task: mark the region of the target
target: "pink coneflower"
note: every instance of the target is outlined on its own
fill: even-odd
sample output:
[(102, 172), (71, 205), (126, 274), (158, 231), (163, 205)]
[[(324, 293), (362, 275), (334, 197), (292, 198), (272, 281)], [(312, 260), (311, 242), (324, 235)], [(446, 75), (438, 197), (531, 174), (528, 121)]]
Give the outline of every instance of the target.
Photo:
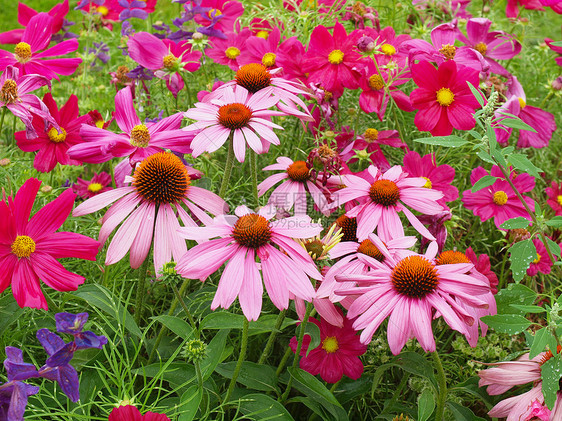
[(348, 35), (342, 23), (336, 22), (332, 36), (324, 25), (317, 25), (312, 33), (303, 65), (303, 71), (309, 73), (309, 82), (318, 83), (328, 91), (340, 91), (344, 88), (355, 89), (359, 86), (358, 82), (360, 75), (359, 71), (365, 66), (356, 46), (357, 40), (360, 35), (358, 31)]
[(458, 189), (452, 185), (455, 175), (455, 169), (449, 165), (445, 164), (437, 166), (436, 161), (435, 154), (428, 154), (422, 157), (416, 151), (411, 151), (405, 154), (403, 164), (403, 170), (412, 176), (425, 178), (427, 182), (424, 187), (431, 188), (443, 192), (443, 201), (447, 202), (456, 200), (459, 196)]
[(298, 216), (272, 221), (273, 212), (267, 207), (262, 208), (258, 214), (251, 212), (247, 207), (237, 207), (236, 212), (238, 219), (223, 215), (218, 217), (205, 227), (191, 228), (181, 228), (180, 235), (186, 238), (201, 241), (216, 237), (220, 238), (204, 242), (190, 249), (182, 258), (176, 267), (179, 274), (187, 278), (204, 280), (228, 261), (222, 274), (211, 307), (212, 311), (218, 307), (228, 308), (238, 296), (244, 314), (248, 320), (257, 320), (261, 311), (263, 290), (262, 279), (270, 299), (278, 309), (287, 309), (290, 295), (310, 302), (316, 293), (308, 277), (320, 280), (321, 276), (311, 258), (303, 247), (292, 238), (309, 238), (321, 233), (322, 227), (312, 223), (308, 216)]
[(442, 206), (437, 201), (444, 196), (440, 191), (423, 187), (427, 181), (420, 177), (411, 177), (399, 166), (395, 166), (383, 173), (382, 171), (371, 165), (365, 178), (352, 175), (345, 175), (345, 188), (336, 192), (334, 196), (335, 203), (340, 205), (355, 200), (361, 202), (346, 213), (347, 217), (357, 217), (357, 236), (359, 240), (365, 240), (377, 227), (379, 236), (384, 241), (389, 241), (395, 236), (404, 237), (403, 227), (398, 214), (401, 210), (415, 229), (422, 235), (431, 240), (435, 239), (411, 211), (406, 206), (406, 205), (424, 214), (435, 214), (443, 210)]
[(279, 28), (275, 28), (269, 33), (267, 39), (259, 36), (253, 36), (247, 39), (246, 44), (246, 48), (244, 52), (242, 52), (238, 61), (241, 65), (253, 63), (260, 63), (268, 68), (275, 68), (280, 66), (276, 63), (277, 52), (281, 36)]
[(547, 204), (552, 208), (556, 215), (562, 215), (562, 183), (559, 183), (552, 181), (550, 187), (545, 188), (545, 191), (548, 197)]
[(115, 228), (122, 222), (123, 223), (114, 236), (107, 250), (105, 264), (109, 265), (121, 260), (130, 249), (130, 263), (132, 268), (139, 268), (149, 253), (152, 238), (154, 237), (154, 268), (156, 273), (173, 257), (176, 263), (187, 250), (185, 242), (176, 234), (180, 227), (176, 214), (177, 213), (185, 226), (197, 226), (192, 217), (183, 207), (188, 208), (192, 215), (204, 223), (210, 222), (211, 218), (205, 211), (215, 215), (227, 212), (227, 206), (220, 197), (209, 191), (192, 185), (187, 169), (178, 157), (168, 152), (160, 152), (146, 158), (137, 167), (133, 176), (126, 178), (126, 182), (131, 182), (130, 186), (122, 187), (99, 194), (85, 201), (74, 210), (73, 215), (80, 216), (98, 211), (116, 201), (104, 215), (98, 241), (104, 243)]
[(51, 124), (46, 125), (43, 117), (35, 115), (32, 121), (34, 129), (37, 134), (36, 138), (28, 139), (26, 131), (15, 132), (15, 137), (18, 147), (25, 152), (29, 152), (38, 151), (35, 157), (33, 167), (40, 172), (49, 172), (54, 169), (57, 164), (66, 165), (82, 165), (81, 161), (70, 159), (67, 153), (68, 149), (72, 146), (83, 142), (79, 133), (82, 124), (86, 124), (91, 122), (91, 117), (87, 114), (79, 117), (78, 98), (74, 94), (70, 96), (66, 103), (59, 109), (50, 92), (44, 95), (43, 101), (51, 115), (59, 125), (59, 130)]
[(30, 215), (41, 181), (31, 177), (20, 188), (14, 198), (8, 197), (8, 202), (0, 201), (0, 268), (0, 293), (11, 284), (14, 297), (20, 307), (26, 307), (48, 309), (47, 303), (40, 286), (40, 280), (57, 291), (73, 291), (84, 282), (84, 277), (68, 271), (57, 260), (63, 258), (77, 258), (95, 261), (100, 244), (96, 241), (81, 234), (69, 232), (55, 232), (66, 220), (71, 211), (76, 195), (68, 188), (60, 196), (42, 208), (29, 220)]
[(100, 174), (95, 173), (91, 180), (85, 180), (81, 178), (78, 178), (76, 183), (73, 184), (72, 189), (80, 198), (87, 199), (112, 189), (110, 185), (112, 181), (111, 175), (105, 172), (98, 173)]
[(382, 322), (389, 316), (387, 336), (391, 352), (395, 355), (399, 354), (408, 339), (415, 337), (426, 352), (434, 352), (436, 348), (430, 322), (439, 313), (451, 328), (469, 336), (469, 326), (476, 322), (475, 317), (466, 310), (461, 304), (485, 308), (489, 304), (480, 297), (490, 291), (488, 283), (479, 278), (467, 274), (473, 268), (473, 264), (451, 264), (435, 265), (433, 261), (438, 247), (432, 242), (424, 255), (414, 254), (396, 260), (377, 237), (373, 237), (377, 248), (385, 255), (384, 263), (368, 257), (365, 258), (372, 270), (366, 275), (353, 274), (336, 276), (336, 280), (357, 282), (357, 286), (336, 290), (337, 295), (359, 295), (348, 310), (348, 318), (356, 318), (352, 327), (358, 330), (362, 329), (361, 342), (367, 345)]
[(464, 253), (475, 267), (475, 270), (487, 277), (490, 284), (491, 292), (495, 295), (498, 291), (498, 279), (496, 274), (492, 271), (489, 256), (486, 254), (481, 254), (477, 256), (471, 247), (468, 247)]
[[(319, 375), (325, 381), (329, 383), (337, 383), (345, 375), (351, 379), (356, 380), (361, 377), (364, 367), (359, 357), (366, 352), (367, 346), (361, 343), (349, 319), (345, 318), (342, 327), (335, 327), (321, 317), (319, 321), (310, 317), (309, 322), (315, 324), (320, 329), (320, 344), (316, 349), (308, 350), (311, 339), (307, 334), (304, 338), (300, 353), (301, 358), (299, 362), (300, 368), (313, 375)], [(289, 345), (292, 351), (296, 353), (298, 344), (297, 337), (292, 337)]]
[(39, 13), (30, 19), (29, 23), (22, 36), (22, 40), (15, 47), (14, 53), (9, 52), (4, 50), (0, 50), (0, 70), (4, 70), (8, 66), (13, 66), (20, 69), (22, 75), (29, 74), (39, 74), (51, 79), (59, 79), (58, 75), (69, 75), (73, 74), (78, 66), (82, 62), (82, 58), (70, 58), (44, 59), (49, 57), (59, 56), (73, 52), (78, 49), (78, 41), (74, 39), (65, 40), (52, 47), (40, 52), (48, 46), (51, 40), (52, 34), (53, 19), (48, 13)]
[(272, 95), (272, 87), (263, 89), (252, 95), (243, 87), (238, 85), (233, 88), (228, 87), (221, 91), (221, 98), (211, 100), (211, 102), (199, 102), (192, 108), (185, 112), (184, 116), (198, 121), (182, 129), (188, 132), (197, 132), (191, 143), (192, 154), (195, 158), (205, 151), (213, 152), (220, 148), (227, 140), (229, 136), (233, 136), (234, 153), (238, 162), (245, 162), (246, 144), (255, 152), (260, 154), (267, 150), (270, 143), (279, 145), (279, 139), (272, 129), (283, 129), (282, 127), (271, 122), (268, 117), (276, 115), (285, 115), (285, 113), (267, 109), (277, 104), (279, 99)]
[(112, 410), (108, 417), (108, 421), (170, 421), (170, 418), (163, 414), (151, 412), (146, 412), (143, 416), (137, 408), (131, 405), (123, 405), (117, 407)]
[(247, 39), (251, 36), (251, 31), (247, 28), (243, 28), (239, 34), (232, 32), (226, 33), (227, 39), (214, 39), (211, 44), (211, 48), (207, 48), (204, 53), (212, 59), (216, 63), (229, 66), (234, 71), (238, 70), (240, 65), (238, 59), (243, 50), (245, 51)]
[(269, 165), (263, 168), (264, 171), (277, 170), (281, 170), (285, 172), (275, 174), (265, 179), (258, 187), (259, 196), (263, 195), (272, 187), (280, 181), (284, 181), (271, 194), (268, 200), (268, 203), (288, 211), (295, 207), (295, 215), (306, 214), (307, 208), (307, 193), (311, 195), (315, 204), (323, 212), (327, 204), (326, 191), (316, 180), (312, 179), (310, 169), (305, 161), (294, 161), (286, 157), (279, 157), (276, 164)]
[(545, 246), (543, 242), (539, 239), (534, 238), (532, 241), (535, 246), (537, 253), (536, 258), (531, 262), (529, 267), (526, 272), (528, 276), (535, 276), (539, 272), (545, 274), (550, 274), (552, 267), (554, 263), (551, 261)]
[(68, 152), (71, 158), (90, 163), (104, 163), (114, 157), (129, 156), (132, 165), (155, 153), (168, 149), (181, 153), (190, 153), (190, 136), (180, 129), (183, 113), (178, 113), (151, 124), (145, 124), (141, 122), (134, 107), (133, 102), (131, 88), (127, 87), (117, 93), (115, 97), (115, 119), (119, 128), (125, 133), (117, 134), (95, 126), (83, 125), (79, 133), (85, 142), (70, 148)]
[[(483, 222), (493, 217), (496, 227), (500, 227), (501, 224), (509, 219), (517, 217), (522, 217), (531, 220), (531, 216), (527, 212), (509, 184), (504, 178), (503, 174), (497, 166), (492, 166), (491, 175), (498, 178), (492, 185), (476, 192), (467, 189), (463, 194), (462, 201), (465, 207), (473, 211), (475, 215), (480, 217), (481, 221)], [(514, 172), (509, 176), (512, 182), (520, 193), (525, 193), (534, 189), (535, 181), (533, 177), (526, 173), (516, 174)], [(480, 179), (490, 173), (480, 166), (472, 170), (470, 179), (472, 186)], [(528, 197), (523, 196), (525, 201), (530, 209), (534, 211), (534, 200)]]

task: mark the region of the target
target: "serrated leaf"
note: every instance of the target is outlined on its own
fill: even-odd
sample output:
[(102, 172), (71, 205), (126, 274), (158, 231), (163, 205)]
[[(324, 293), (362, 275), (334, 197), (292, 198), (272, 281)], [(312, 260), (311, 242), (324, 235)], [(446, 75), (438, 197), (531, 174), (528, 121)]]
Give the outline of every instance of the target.
[(482, 93), (469, 82), (467, 80), (466, 84), (467, 83), (472, 93), (482, 108), (484, 106), (485, 102), (485, 100)]
[(471, 190), (473, 193), (483, 189), (495, 183), (495, 181), (499, 178), (489, 175), (485, 175), (476, 182), (473, 186)]
[(512, 335), (520, 333), (524, 330), (528, 328), (532, 323), (524, 317), (520, 315), (514, 314), (499, 314), (491, 316), (485, 316), (480, 319), (491, 328), (499, 332), (511, 334)]
[(413, 141), (420, 143), (438, 146), (450, 147), (454, 147), (452, 148), (463, 146), (469, 142), (460, 137), (455, 135), (450, 135), (448, 136), (439, 136), (416, 139)]
[(559, 381), (562, 376), (562, 360), (560, 359), (560, 355), (556, 354), (541, 365), (542, 391), (546, 405), (551, 411), (557, 399), (557, 393), (559, 389)]
[(495, 295), (498, 314), (519, 314), (524, 315), (525, 313), (512, 306), (513, 304), (522, 305), (531, 305), (537, 300), (537, 293), (524, 285), (518, 284), (510, 284), (507, 288), (502, 289)]
[(562, 227), (562, 216), (555, 216), (549, 220), (545, 222), (546, 224), (547, 225), (553, 227)]
[(529, 220), (523, 217), (517, 217), (508, 220), (501, 224), (499, 228), (508, 229), (518, 229), (525, 228), (529, 226), (530, 222)]
[(538, 173), (543, 171), (534, 165), (525, 155), (519, 154), (513, 154), (508, 157), (507, 158), (510, 164), (514, 167), (519, 170), (530, 174), (535, 177), (539, 177), (541, 175)]
[(529, 131), (536, 133), (536, 130), (530, 126), (519, 119), (507, 118), (500, 120), (500, 124), (501, 124), (507, 127), (512, 128)]
[(548, 336), (551, 335), (547, 328), (542, 328), (535, 333), (534, 338), (532, 344), (530, 348), (529, 357), (531, 359), (535, 357), (540, 353), (545, 350), (545, 348), (548, 342)]
[(435, 406), (434, 396), (430, 389), (425, 389), (420, 396), (418, 403), (418, 421), (427, 421), (433, 413)]
[(522, 280), (532, 261), (537, 258), (537, 253), (535, 245), (531, 239), (527, 239), (516, 243), (509, 248), (512, 274), (515, 281), (518, 282)]

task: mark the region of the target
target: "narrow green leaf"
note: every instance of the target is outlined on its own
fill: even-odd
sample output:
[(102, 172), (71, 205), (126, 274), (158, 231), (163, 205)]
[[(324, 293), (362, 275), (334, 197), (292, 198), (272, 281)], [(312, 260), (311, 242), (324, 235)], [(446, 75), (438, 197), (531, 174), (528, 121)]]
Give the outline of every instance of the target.
[(422, 138), (413, 140), (417, 142), (431, 145), (449, 147), (454, 147), (452, 148), (463, 146), (469, 142), (460, 137), (455, 135), (450, 135), (448, 136), (439, 136)]
[(547, 407), (552, 410), (557, 398), (557, 393), (559, 389), (559, 381), (562, 376), (562, 361), (559, 354), (556, 354), (541, 365), (542, 390)]
[(487, 152), (483, 151), (479, 151), (477, 154), (478, 157), (484, 161), (488, 163), (495, 164), (495, 162), (492, 158)]
[(536, 133), (536, 130), (530, 126), (519, 119), (507, 118), (500, 120), (500, 124), (501, 124), (507, 127), (512, 128), (529, 131)]
[(448, 401), (447, 405), (450, 409), (454, 417), (454, 421), (486, 421), (484, 418), (478, 417), (468, 408), (462, 406), (454, 402)]
[[(274, 369), (270, 366), (247, 361), (243, 361), (237, 382), (251, 389), (267, 392), (278, 392), (277, 383), (277, 377)], [(235, 361), (219, 364), (215, 371), (226, 378), (231, 379), (237, 362)]]
[(501, 224), (499, 228), (508, 229), (518, 229), (525, 228), (529, 226), (530, 222), (529, 220), (523, 217), (517, 217), (508, 220)]
[(541, 175), (538, 173), (544, 171), (536, 166), (524, 155), (520, 154), (513, 154), (508, 157), (507, 158), (510, 164), (514, 166), (517, 169), (523, 172), (529, 173), (531, 175), (535, 177), (539, 177)]
[(562, 47), (562, 41), (555, 41), (557, 42), (552, 42), (551, 45), (554, 46), (558, 47)]
[(518, 282), (522, 280), (532, 261), (536, 259), (537, 255), (536, 247), (531, 239), (527, 239), (516, 243), (509, 248), (512, 274), (515, 281)]
[(552, 240), (548, 237), (546, 237), (548, 245), (550, 250), (553, 255), (559, 258), (561, 257), (561, 250), (560, 245)]
[(434, 396), (430, 389), (425, 389), (420, 396), (418, 403), (418, 421), (427, 421), (430, 417), (435, 409), (435, 405)]
[(545, 308), (539, 306), (533, 305), (527, 305), (511, 304), (511, 306), (525, 313), (533, 313), (533, 314), (545, 312)]
[(484, 106), (485, 102), (485, 100), (482, 93), (469, 82), (467, 80), (466, 84), (467, 83), (472, 93), (482, 108)]
[(272, 398), (264, 394), (249, 394), (243, 396), (240, 400), (239, 407), (241, 412), (246, 415), (247, 419), (258, 420), (294, 421), (294, 419), (283, 405)]
[(476, 192), (494, 184), (495, 182), (498, 178), (490, 175), (485, 175), (476, 182), (473, 186), (471, 190), (472, 192)]
[(546, 224), (547, 225), (553, 227), (562, 227), (562, 216), (555, 216), (549, 220), (545, 222)]
[(535, 333), (534, 338), (532, 344), (530, 348), (529, 357), (531, 359), (535, 357), (540, 353), (545, 350), (545, 348), (548, 342), (548, 336), (551, 335), (547, 328), (542, 328)]
[(168, 315), (161, 315), (153, 318), (165, 326), (171, 331), (179, 337), (185, 339), (189, 337), (193, 334), (193, 330), (189, 324), (183, 320), (177, 317)]
[(181, 397), (179, 406), (178, 411), (180, 414), (177, 421), (192, 421), (197, 414), (202, 397), (202, 391), (204, 390), (197, 385), (191, 385), (187, 390)]
[(480, 319), (490, 327), (499, 332), (507, 333), (512, 335), (520, 333), (524, 330), (528, 328), (532, 323), (524, 317), (520, 315), (510, 314), (499, 314), (491, 316), (485, 316)]

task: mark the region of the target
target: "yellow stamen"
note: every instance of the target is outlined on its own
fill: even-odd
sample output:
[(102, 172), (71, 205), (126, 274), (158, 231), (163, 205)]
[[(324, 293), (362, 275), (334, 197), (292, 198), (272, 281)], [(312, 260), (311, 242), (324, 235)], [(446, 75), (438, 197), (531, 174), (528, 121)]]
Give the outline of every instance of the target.
[(519, 105), (520, 103), (520, 108), (523, 109), (526, 105), (526, 103), (524, 99), (520, 97), (519, 99), (518, 97)]
[(485, 43), (481, 42), (479, 42), (479, 43), (475, 45), (474, 49), (481, 53), (483, 56), (486, 55), (487, 51), (487, 46)]
[(441, 88), (436, 94), (436, 99), (438, 103), (442, 106), (448, 106), (452, 104), (454, 100), (454, 94), (450, 89), (446, 88)]
[(95, 193), (99, 192), (104, 187), (102, 184), (98, 183), (90, 183), (87, 188), (89, 192)]
[(32, 55), (30, 45), (25, 42), (21, 42), (16, 45), (14, 52), (16, 57), (15, 57), (20, 63), (24, 63), (28, 62), (31, 58)]
[(264, 30), (260, 30), (256, 35), (256, 36), (264, 39), (268, 39), (269, 35), (269, 32)]
[(106, 7), (104, 6), (100, 6), (96, 9), (98, 13), (102, 15), (102, 17), (106, 17), (108, 15), (109, 11), (110, 10)]
[(17, 100), (18, 96), (18, 89), (17, 84), (14, 80), (10, 79), (6, 79), (0, 91), (0, 101), (9, 104), (13, 103)]
[(169, 54), (163, 57), (163, 67), (167, 69), (173, 69), (175, 66), (177, 62), (177, 58), (172, 54)]
[(380, 48), (382, 53), (388, 56), (391, 56), (396, 54), (396, 49), (393, 45), (384, 43)]
[(340, 50), (334, 50), (330, 52), (328, 57), (328, 61), (332, 64), (338, 65), (343, 62), (344, 57), (344, 53)]
[(508, 198), (507, 194), (503, 191), (499, 190), (493, 194), (493, 202), (498, 205), (502, 206), (506, 204), (508, 200)]
[(225, 55), (230, 59), (236, 59), (241, 53), (241, 51), (236, 47), (228, 47), (225, 51)]
[(432, 187), (432, 183), (430, 179), (426, 177), (420, 177), (426, 180), (426, 183), (421, 187), (431, 189)]
[(141, 147), (143, 148), (148, 146), (150, 139), (150, 135), (148, 129), (143, 123), (134, 127), (131, 132), (130, 139), (130, 144), (136, 147)]
[(19, 258), (28, 257), (34, 252), (36, 248), (36, 244), (32, 238), (28, 236), (23, 235), (21, 236), (17, 236), (14, 242), (12, 243), (11, 248), (12, 253), (16, 255)]
[(326, 337), (322, 342), (322, 349), (323, 349), (328, 353), (335, 353), (339, 348), (339, 344), (337, 339), (334, 335), (330, 337)]
[(66, 132), (64, 128), (60, 128), (61, 132), (58, 131), (55, 127), (51, 127), (51, 128), (48, 132), (48, 136), (51, 141), (55, 143), (61, 143), (65, 141), (66, 139)]
[(266, 53), (262, 58), (262, 64), (267, 67), (271, 67), (275, 66), (276, 60), (276, 54), (272, 53)]

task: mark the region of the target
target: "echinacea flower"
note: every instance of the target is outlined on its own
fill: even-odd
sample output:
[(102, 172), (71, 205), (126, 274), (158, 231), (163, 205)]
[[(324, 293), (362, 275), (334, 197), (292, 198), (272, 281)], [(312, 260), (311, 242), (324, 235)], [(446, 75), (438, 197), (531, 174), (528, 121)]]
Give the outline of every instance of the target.
[(130, 405), (123, 405), (114, 408), (109, 415), (108, 421), (170, 421), (170, 418), (163, 414), (148, 411), (143, 416), (140, 411), (134, 406)]
[[(262, 279), (269, 297), (279, 310), (288, 308), (290, 295), (310, 302), (316, 293), (308, 276), (318, 280), (321, 276), (311, 258), (303, 248), (292, 238), (309, 238), (321, 233), (322, 227), (312, 223), (308, 216), (297, 216), (271, 221), (273, 214), (269, 207), (262, 208), (259, 213), (252, 213), (248, 208), (241, 206), (236, 209), (237, 219), (225, 215), (219, 216), (205, 227), (188, 227), (180, 229), (180, 235), (185, 238), (196, 240), (199, 244), (187, 251), (176, 267), (177, 272), (186, 278), (204, 280), (227, 262), (211, 305), (212, 311), (218, 307), (228, 308), (238, 296), (243, 313), (248, 320), (257, 320), (261, 312), (263, 290)], [(221, 238), (205, 241), (216, 236)]]
[[(364, 367), (359, 357), (366, 352), (367, 346), (361, 343), (350, 319), (344, 318), (343, 327), (335, 327), (322, 318), (318, 320), (310, 317), (309, 322), (315, 324), (320, 329), (320, 344), (315, 349), (309, 350), (311, 338), (307, 334), (303, 339), (299, 364), (300, 368), (314, 375), (319, 375), (325, 381), (329, 383), (336, 383), (345, 375), (351, 379), (356, 380), (361, 377)], [(298, 344), (297, 337), (292, 337), (289, 345), (292, 351), (296, 353)]]
[(476, 322), (475, 317), (466, 310), (462, 304), (484, 308), (489, 304), (480, 297), (490, 291), (489, 284), (480, 278), (468, 274), (473, 268), (473, 264), (451, 264), (435, 265), (434, 260), (437, 250), (436, 243), (431, 243), (424, 255), (412, 254), (403, 258), (394, 258), (379, 238), (372, 236), (375, 245), (385, 257), (384, 264), (372, 258), (364, 257), (372, 270), (366, 274), (342, 274), (336, 276), (336, 280), (357, 282), (355, 286), (335, 290), (338, 295), (359, 295), (348, 309), (348, 317), (354, 319), (353, 328), (362, 331), (360, 338), (362, 343), (367, 344), (371, 341), (373, 335), (383, 321), (389, 317), (387, 336), (391, 352), (395, 355), (399, 354), (408, 339), (415, 337), (426, 352), (435, 352), (436, 347), (431, 325), (433, 319), (438, 313), (451, 328), (465, 335), (469, 336), (469, 327)]
[(5, 50), (0, 50), (0, 70), (4, 70), (8, 66), (13, 66), (20, 69), (22, 75), (31, 74), (39, 74), (51, 79), (59, 79), (59, 75), (69, 75), (73, 74), (78, 66), (82, 62), (82, 58), (50, 58), (74, 52), (78, 49), (78, 41), (75, 39), (69, 39), (59, 43), (51, 48), (44, 50), (49, 45), (52, 35), (53, 18), (48, 13), (39, 13), (30, 19), (29, 23), (22, 36), (22, 40), (16, 45), (13, 53)]
[(35, 115), (32, 122), (37, 137), (29, 140), (25, 131), (16, 132), (14, 136), (20, 149), (26, 152), (38, 151), (35, 157), (33, 167), (40, 172), (51, 172), (58, 163), (62, 165), (82, 165), (81, 161), (74, 160), (69, 157), (67, 152), (70, 147), (83, 142), (80, 133), (81, 126), (91, 122), (91, 118), (88, 114), (79, 116), (78, 99), (73, 93), (64, 105), (59, 109), (51, 93), (46, 93), (43, 100), (50, 114), (58, 124), (58, 129), (52, 124), (46, 125), (43, 117)]
[(76, 183), (74, 183), (72, 187), (74, 192), (81, 198), (86, 199), (107, 191), (112, 189), (110, 185), (112, 181), (111, 175), (105, 172), (98, 173), (100, 174), (94, 173), (93, 177), (89, 181), (78, 177)]
[(226, 34), (226, 39), (214, 39), (211, 44), (211, 47), (205, 50), (205, 54), (212, 59), (216, 63), (229, 66), (234, 71), (238, 70), (240, 63), (238, 62), (238, 58), (245, 49), (246, 40), (251, 36), (251, 31), (245, 27), (238, 33), (230, 32)]
[(186, 226), (198, 226), (183, 206), (187, 207), (195, 217), (204, 223), (212, 222), (205, 210), (216, 216), (225, 213), (227, 209), (225, 202), (218, 196), (207, 190), (191, 185), (191, 180), (186, 167), (177, 156), (168, 152), (160, 152), (145, 158), (136, 168), (133, 176), (125, 178), (131, 185), (111, 190), (93, 197), (80, 204), (73, 212), (73, 216), (80, 216), (97, 211), (115, 202), (103, 217), (99, 238), (100, 242), (104, 243), (119, 224), (123, 222), (114, 236), (107, 250), (105, 265), (117, 263), (130, 251), (130, 263), (132, 268), (139, 268), (149, 253), (152, 238), (154, 238), (154, 268), (157, 273), (173, 257), (176, 263), (187, 250), (185, 242), (176, 233), (180, 227), (176, 212)]
[(545, 188), (545, 192), (548, 196), (547, 203), (552, 209), (555, 213), (555, 215), (562, 215), (562, 183), (558, 183), (552, 180), (551, 187)]
[(412, 106), (419, 110), (415, 117), (415, 125), (421, 131), (428, 131), (434, 136), (446, 136), (452, 133), (453, 128), (460, 130), (470, 130), (475, 126), (474, 111), (481, 106), (471, 92), (467, 81), (477, 88), (479, 82), (478, 71), (468, 67), (459, 68), (452, 59), (439, 65), (437, 69), (429, 62), (423, 61), (411, 66), (412, 77), (418, 88), (412, 91), (410, 97)]
[(261, 154), (268, 150), (270, 143), (280, 145), (279, 139), (272, 129), (283, 129), (282, 127), (272, 122), (268, 118), (272, 116), (281, 115), (286, 113), (267, 109), (277, 104), (279, 99), (272, 95), (273, 88), (266, 88), (252, 95), (244, 87), (238, 85), (222, 90), (220, 99), (213, 99), (209, 102), (197, 102), (194, 107), (184, 113), (185, 117), (197, 120), (182, 130), (196, 133), (191, 142), (192, 154), (195, 158), (205, 152), (213, 152), (220, 148), (231, 135), (236, 159), (240, 162), (245, 162), (246, 144), (255, 152)]
[(395, 166), (384, 172), (371, 165), (366, 174), (367, 179), (352, 175), (346, 175), (345, 187), (334, 194), (334, 203), (340, 205), (357, 199), (360, 203), (346, 212), (347, 217), (357, 217), (357, 238), (361, 241), (365, 239), (377, 228), (378, 235), (384, 241), (389, 241), (396, 236), (404, 237), (404, 231), (398, 213), (402, 211), (414, 228), (427, 239), (435, 239), (407, 207), (408, 206), (424, 214), (432, 215), (444, 210), (438, 202), (443, 196), (442, 192), (432, 189), (425, 188), (426, 180), (420, 177), (411, 177), (399, 166)]
[(76, 195), (68, 188), (58, 198), (43, 207), (28, 221), (41, 181), (30, 177), (18, 191), (14, 198), (8, 196), (8, 203), (1, 201), (0, 206), (0, 270), (0, 292), (6, 289), (11, 283), (13, 294), (19, 306), (47, 309), (47, 303), (40, 286), (40, 280), (57, 291), (73, 291), (84, 282), (84, 277), (68, 271), (57, 260), (71, 257), (91, 260), (95, 260), (100, 245), (97, 241), (80, 234), (69, 232), (56, 232), (70, 214)]
[[(475, 192), (468, 190), (464, 191), (462, 201), (465, 207), (473, 211), (475, 215), (480, 217), (481, 221), (483, 222), (493, 217), (495, 225), (499, 228), (501, 224), (509, 219), (517, 217), (523, 217), (531, 221), (531, 217), (527, 212), (515, 193), (509, 184), (504, 178), (503, 174), (497, 166), (493, 166), (490, 173), (480, 166), (472, 170), (470, 178), (471, 184), (473, 185), (484, 176), (490, 175), (498, 179), (490, 186)], [(509, 176), (512, 182), (520, 193), (525, 193), (533, 190), (535, 183), (534, 178), (530, 175), (525, 173), (517, 174), (513, 173)], [(524, 196), (522, 196), (532, 212), (534, 209), (534, 199)]]

